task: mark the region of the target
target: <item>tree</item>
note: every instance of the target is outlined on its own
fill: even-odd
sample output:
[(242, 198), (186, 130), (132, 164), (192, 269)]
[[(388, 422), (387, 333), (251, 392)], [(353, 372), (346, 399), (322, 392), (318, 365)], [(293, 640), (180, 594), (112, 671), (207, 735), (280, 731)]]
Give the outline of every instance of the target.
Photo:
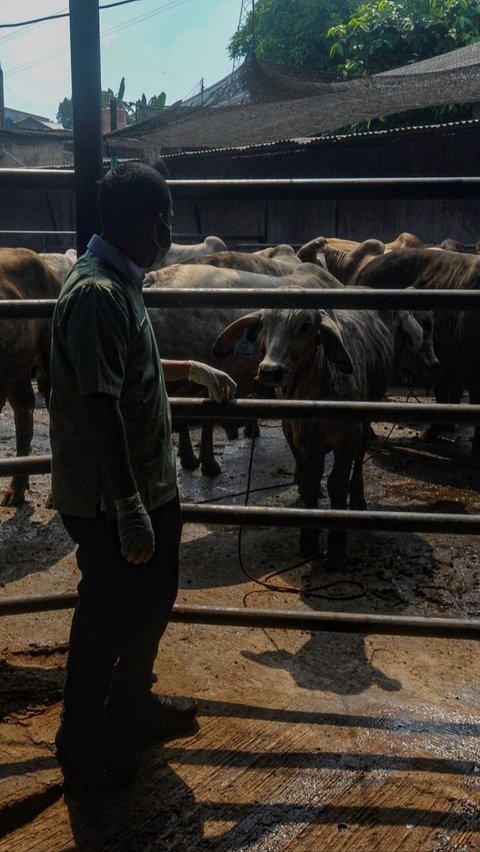
[(154, 95), (147, 101), (146, 95), (143, 92), (141, 99), (136, 101), (136, 121), (151, 117), (158, 110), (164, 107), (166, 103), (166, 93), (162, 91), (159, 95)]
[(376, 0), (376, 2), (363, 3), (346, 22), (332, 26), (327, 33), (332, 40), (331, 57), (339, 62), (338, 68), (349, 75), (369, 75), (436, 56), (480, 40), (480, 3), (469, 0)]
[[(480, 3), (469, 0), (377, 0), (360, 5), (348, 22), (333, 26), (327, 34), (333, 41), (331, 49), (332, 58), (339, 60), (338, 68), (346, 74), (356, 76), (370, 75), (433, 57), (480, 40)], [(369, 122), (355, 127), (355, 131), (380, 127), (395, 126), (417, 122), (446, 121), (471, 117), (471, 106), (467, 104), (446, 104), (441, 106), (410, 113), (401, 113)]]
[[(101, 91), (101, 104), (102, 108), (109, 106), (111, 100), (116, 100), (118, 105), (124, 109), (127, 115), (127, 123), (131, 124), (142, 118), (151, 116), (153, 110), (146, 111), (144, 116), (141, 113), (141, 106), (159, 108), (165, 106), (166, 100), (166, 96), (165, 92), (150, 97), (148, 101), (144, 93), (141, 99), (133, 102), (124, 100), (125, 86), (125, 78), (122, 78), (117, 94), (110, 88)], [(57, 121), (61, 122), (65, 129), (73, 129), (73, 117), (72, 98), (65, 98), (59, 104), (56, 116)]]
[(358, 4), (358, 0), (257, 0), (255, 7), (255, 47), (253, 43), (253, 27), (252, 12), (248, 16), (245, 24), (231, 39), (228, 48), (229, 54), (232, 59), (255, 53), (258, 58), (284, 65), (297, 67), (314, 72), (336, 72), (336, 64), (330, 53), (331, 43), (327, 37), (327, 30), (351, 15)]
[(65, 97), (62, 102), (60, 102), (58, 106), (58, 110), (56, 116), (56, 120), (62, 124), (63, 128), (68, 129), (73, 129), (73, 115), (72, 100)]

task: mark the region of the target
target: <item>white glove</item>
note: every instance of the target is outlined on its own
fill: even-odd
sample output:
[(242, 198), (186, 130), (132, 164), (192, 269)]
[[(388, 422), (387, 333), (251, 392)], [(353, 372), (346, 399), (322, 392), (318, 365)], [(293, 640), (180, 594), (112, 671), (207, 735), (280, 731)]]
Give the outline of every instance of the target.
[(130, 497), (114, 500), (117, 511), (117, 522), (122, 554), (128, 561), (136, 565), (149, 561), (153, 554), (155, 543), (153, 530), (150, 518), (140, 498), (138, 491)]
[(225, 400), (232, 398), (235, 394), (237, 386), (235, 381), (226, 373), (210, 366), (204, 363), (193, 361), (190, 361), (190, 367), (188, 376), (189, 380), (207, 388), (209, 397), (220, 403)]

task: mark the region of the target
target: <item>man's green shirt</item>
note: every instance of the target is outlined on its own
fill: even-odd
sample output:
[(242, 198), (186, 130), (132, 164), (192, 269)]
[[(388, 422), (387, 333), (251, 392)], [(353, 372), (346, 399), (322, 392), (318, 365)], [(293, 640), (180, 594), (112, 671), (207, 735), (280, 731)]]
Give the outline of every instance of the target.
[(171, 414), (157, 346), (140, 288), (125, 278), (112, 266), (98, 257), (85, 255), (78, 260), (65, 282), (56, 305), (53, 322), (51, 367), (52, 389), (50, 404), (50, 431), (52, 454), (52, 483), (54, 506), (61, 514), (94, 517), (101, 502), (112, 517), (115, 513), (114, 503), (94, 447), (92, 432), (96, 427), (90, 420), (85, 403), (86, 395), (101, 393), (117, 399), (125, 424), (131, 465), (143, 503), (149, 511), (171, 500), (176, 495), (176, 474), (175, 455), (171, 437)]

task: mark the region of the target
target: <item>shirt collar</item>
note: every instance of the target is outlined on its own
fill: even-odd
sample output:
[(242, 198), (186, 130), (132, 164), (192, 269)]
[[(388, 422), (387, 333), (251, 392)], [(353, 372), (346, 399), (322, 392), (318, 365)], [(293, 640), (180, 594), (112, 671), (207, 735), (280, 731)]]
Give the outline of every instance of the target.
[(144, 269), (140, 267), (126, 255), (116, 247), (98, 235), (94, 234), (88, 244), (86, 254), (89, 256), (96, 256), (110, 264), (118, 272), (129, 280), (141, 290), (144, 276)]

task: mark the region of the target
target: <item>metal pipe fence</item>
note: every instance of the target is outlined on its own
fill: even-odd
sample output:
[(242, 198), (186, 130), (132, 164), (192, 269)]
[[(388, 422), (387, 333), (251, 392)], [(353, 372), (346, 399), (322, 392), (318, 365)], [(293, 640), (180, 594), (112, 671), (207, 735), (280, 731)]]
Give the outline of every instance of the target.
[[(254, 506), (202, 505), (182, 504), (182, 519), (187, 523), (255, 526), (278, 526), (312, 528), (376, 530), (444, 534), (480, 534), (480, 516), (413, 512), (366, 512), (347, 510), (285, 509)], [(170, 401), (175, 418), (194, 419), (312, 418), (413, 423), (435, 420), (440, 423), (480, 424), (480, 406), (290, 400), (234, 400), (220, 405), (208, 400), (177, 398)], [(480, 308), (480, 291), (364, 291), (345, 288), (341, 290), (286, 291), (272, 290), (181, 290), (145, 291), (145, 301), (148, 308), (171, 306), (183, 307), (216, 305), (221, 304), (239, 307), (266, 306), (353, 307), (361, 309), (409, 307)], [(222, 625), (278, 627), (286, 629), (317, 630), (364, 633), (368, 632), (420, 636), (480, 639), (480, 620), (399, 617), (343, 613), (310, 613), (176, 606), (171, 621)], [(75, 605), (76, 595), (57, 595), (34, 598), (5, 598), (0, 601), (0, 615), (69, 608)], [(53, 300), (0, 301), (0, 319), (51, 316), (55, 305)], [(34, 458), (13, 458), (0, 460), (0, 476), (50, 472), (51, 456)]]
[[(394, 310), (401, 308), (413, 310), (433, 309), (450, 310), (480, 309), (480, 290), (425, 290), (403, 289), (381, 290), (345, 287), (340, 289), (270, 289), (244, 288), (220, 289), (145, 288), (144, 299), (148, 309), (164, 308), (225, 307), (250, 309), (255, 308), (325, 308), (371, 310), (375, 309)], [(51, 299), (37, 300), (0, 300), (0, 319), (46, 318), (53, 316), (56, 301)]]

